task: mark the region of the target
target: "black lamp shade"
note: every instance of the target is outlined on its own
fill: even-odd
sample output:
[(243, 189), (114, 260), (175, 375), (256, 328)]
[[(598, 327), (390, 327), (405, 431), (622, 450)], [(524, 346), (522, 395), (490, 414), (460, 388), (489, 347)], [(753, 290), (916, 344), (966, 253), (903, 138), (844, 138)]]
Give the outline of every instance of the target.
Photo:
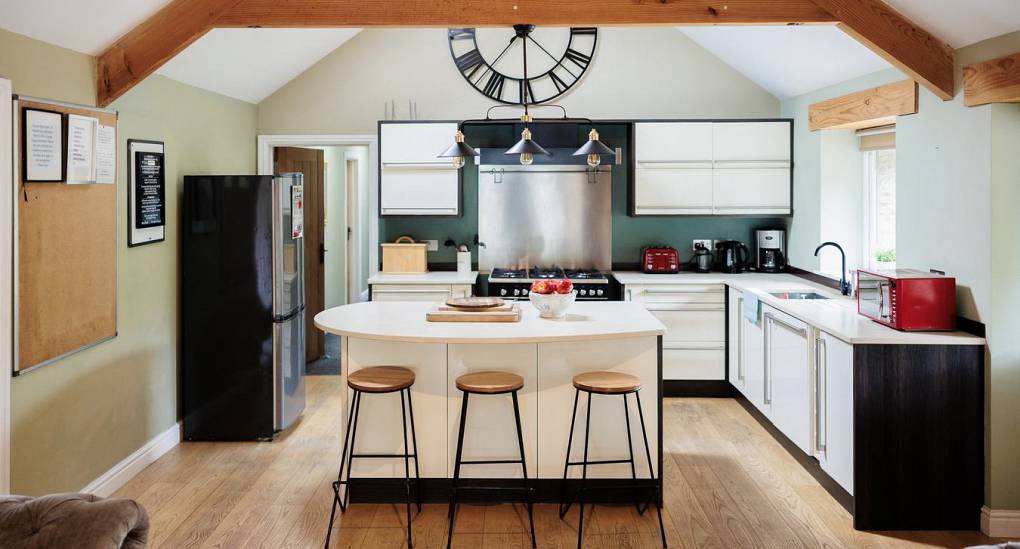
[(454, 142), (449, 148), (436, 157), (441, 158), (466, 157), (474, 157), (479, 156), (479, 153), (465, 142)]
[(534, 141), (523, 137), (521, 140), (517, 142), (514, 146), (507, 150), (504, 154), (511, 155), (526, 153), (547, 155), (551, 155), (549, 152)]
[(594, 154), (601, 155), (616, 155), (615, 151), (611, 149), (600, 141), (598, 140), (589, 140), (572, 154), (574, 156), (578, 156)]

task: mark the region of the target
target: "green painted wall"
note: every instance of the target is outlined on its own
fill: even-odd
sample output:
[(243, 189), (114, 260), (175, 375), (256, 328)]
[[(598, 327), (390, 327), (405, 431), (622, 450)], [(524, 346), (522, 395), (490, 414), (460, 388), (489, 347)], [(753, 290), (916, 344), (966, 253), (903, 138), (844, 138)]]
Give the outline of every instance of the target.
[[(184, 85), (160, 76), (150, 76), (110, 106), (119, 110), (118, 147), (118, 337), (12, 380), (12, 491), (33, 495), (55, 492), (77, 491), (178, 421), (178, 198), (184, 174), (254, 174), (256, 109), (253, 105)], [(0, 75), (12, 80), (15, 93), (94, 105), (94, 63), (92, 57), (0, 30)], [(128, 249), (126, 245), (126, 140), (130, 138), (162, 140), (166, 142), (167, 226), (166, 242)]]
[[(736, 239), (750, 244), (754, 229), (761, 227), (783, 227), (783, 218), (693, 217), (631, 217), (627, 215), (627, 204), (629, 151), (627, 147), (627, 126), (623, 124), (600, 124), (595, 126), (602, 140), (613, 148), (619, 146), (624, 148), (623, 163), (612, 167), (612, 185), (613, 263), (638, 263), (641, 247), (651, 244), (666, 244), (679, 248), (683, 260), (689, 259), (693, 239)], [(472, 243), (478, 227), (477, 188), (478, 171), (470, 164), (463, 169), (463, 211), (461, 216), (441, 218), (402, 217), (380, 218), (380, 240), (393, 242), (399, 235), (408, 234), (420, 240), (437, 238), (440, 242), (440, 250), (429, 254), (429, 262), (447, 263), (456, 261), (453, 249), (441, 247), (447, 236), (459, 243), (468, 243), (472, 249), (473, 259), (477, 263), (477, 254)], [(485, 148), (509, 148), (516, 140), (509, 126), (483, 128), (470, 126), (464, 131), (471, 146)], [(583, 143), (589, 127), (584, 125), (579, 131), (578, 144)]]

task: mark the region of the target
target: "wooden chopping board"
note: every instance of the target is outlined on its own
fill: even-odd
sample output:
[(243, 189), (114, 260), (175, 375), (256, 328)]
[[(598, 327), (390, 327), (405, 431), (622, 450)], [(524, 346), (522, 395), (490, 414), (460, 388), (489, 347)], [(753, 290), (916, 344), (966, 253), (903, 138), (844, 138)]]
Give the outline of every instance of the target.
[(448, 306), (444, 304), (437, 305), (426, 313), (426, 320), (432, 322), (517, 322), (522, 318), (519, 303), (513, 303), (482, 310), (466, 310)]

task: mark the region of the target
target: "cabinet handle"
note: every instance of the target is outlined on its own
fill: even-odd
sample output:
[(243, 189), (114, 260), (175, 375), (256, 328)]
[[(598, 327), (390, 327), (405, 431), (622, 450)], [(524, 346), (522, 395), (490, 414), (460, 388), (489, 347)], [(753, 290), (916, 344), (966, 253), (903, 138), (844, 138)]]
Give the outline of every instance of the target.
[(429, 289), (385, 289), (383, 290), (372, 290), (376, 294), (435, 294), (444, 293), (451, 294), (450, 290), (446, 289), (437, 289), (433, 290)]
[(426, 169), (449, 170), (457, 170), (450, 162), (443, 161), (441, 162), (386, 162), (382, 163), (383, 168), (406, 169)]
[(661, 304), (666, 306), (660, 306), (658, 307), (646, 305), (646, 310), (654, 312), (721, 312), (725, 311), (725, 305), (719, 305), (718, 306), (710, 305), (700, 306), (677, 303), (678, 304)]
[(770, 315), (766, 313), (764, 316), (765, 320), (765, 329), (763, 334), (764, 344), (764, 386), (763, 403), (770, 406), (772, 401), (771, 378), (771, 337), (770, 333), (775, 319)]
[(744, 320), (742, 310), (744, 301), (742, 297), (737, 297), (737, 309), (736, 313), (738, 318), (737, 331), (737, 343), (738, 347), (737, 354), (737, 376), (739, 381), (744, 381), (743, 362), (744, 362), (743, 325)]
[(723, 293), (723, 289), (712, 289), (708, 290), (700, 289), (686, 289), (682, 288), (662, 289), (650, 289), (644, 289), (644, 293), (649, 294), (702, 294)]
[(825, 453), (827, 444), (827, 434), (825, 428), (825, 423), (827, 419), (827, 404), (825, 396), (826, 381), (823, 374), (827, 374), (825, 365), (826, 359), (826, 349), (824, 337), (816, 337), (815, 358), (815, 390), (816, 394), (815, 403), (815, 439), (816, 453)]
[(777, 318), (773, 315), (767, 312), (763, 314), (767, 319), (796, 334), (803, 337), (807, 337), (807, 328), (799, 328)]

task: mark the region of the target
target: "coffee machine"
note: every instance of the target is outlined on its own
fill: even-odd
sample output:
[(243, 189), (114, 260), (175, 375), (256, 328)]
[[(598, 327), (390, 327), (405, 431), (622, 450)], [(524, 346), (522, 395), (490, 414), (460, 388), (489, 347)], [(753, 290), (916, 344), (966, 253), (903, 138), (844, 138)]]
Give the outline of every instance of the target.
[(787, 262), (785, 236), (785, 231), (781, 229), (769, 230), (760, 229), (755, 231), (756, 250), (756, 268), (758, 272), (776, 273), (781, 272), (785, 269)]

